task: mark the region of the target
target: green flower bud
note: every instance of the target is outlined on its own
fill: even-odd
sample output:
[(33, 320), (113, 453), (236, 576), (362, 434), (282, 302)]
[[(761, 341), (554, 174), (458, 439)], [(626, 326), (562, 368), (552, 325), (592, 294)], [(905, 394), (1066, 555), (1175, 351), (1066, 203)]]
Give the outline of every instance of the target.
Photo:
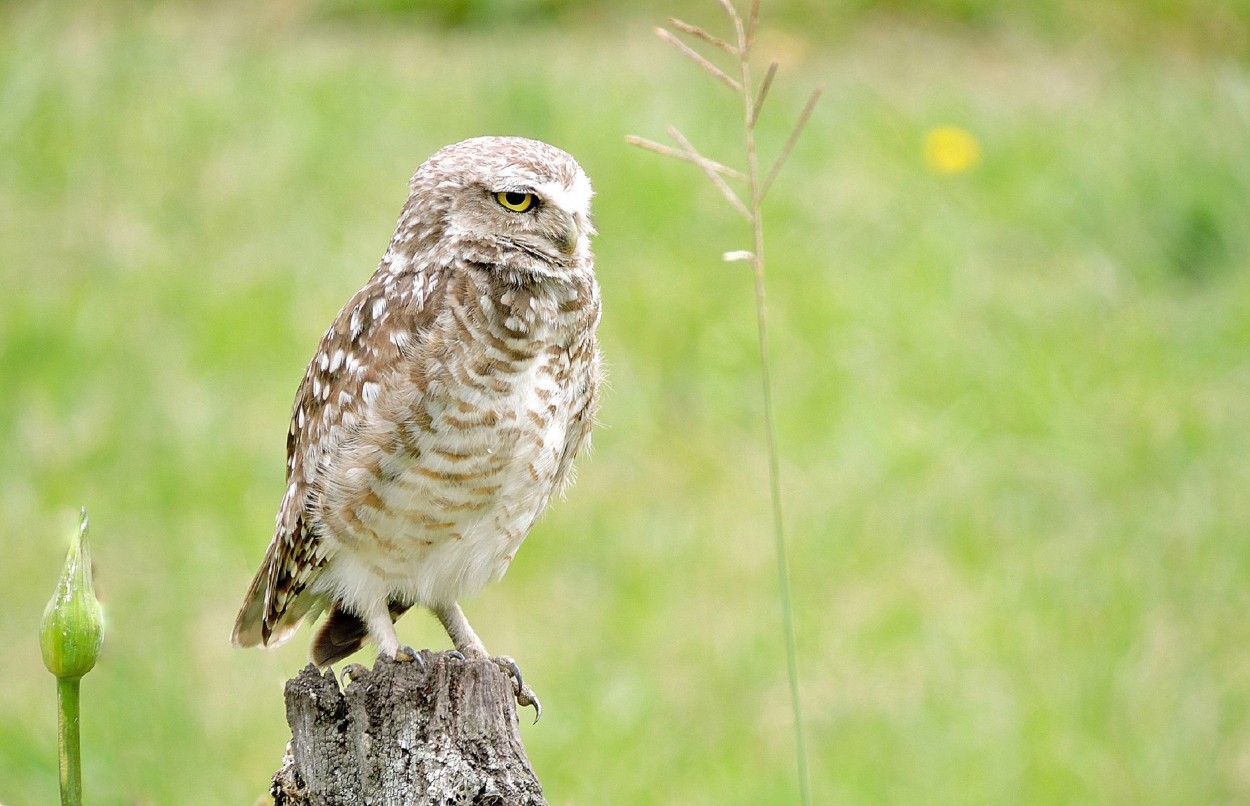
[(102, 650), (104, 628), (102, 610), (94, 592), (91, 557), (87, 536), (88, 519), (84, 508), (81, 513), (79, 527), (71, 542), (63, 571), (54, 594), (45, 611), (41, 627), (40, 640), (44, 663), (48, 670), (60, 679), (79, 679), (93, 668)]

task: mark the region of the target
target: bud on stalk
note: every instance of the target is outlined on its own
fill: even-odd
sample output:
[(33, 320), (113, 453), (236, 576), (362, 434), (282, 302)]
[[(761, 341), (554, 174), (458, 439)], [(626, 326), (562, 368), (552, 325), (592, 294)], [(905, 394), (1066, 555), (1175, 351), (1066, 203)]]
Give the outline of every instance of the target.
[(102, 610), (94, 592), (90, 548), (87, 539), (88, 520), (85, 509), (81, 512), (79, 527), (72, 539), (62, 574), (44, 614), (40, 634), (41, 651), (45, 665), (58, 679), (58, 714), (61, 798), (63, 806), (79, 806), (81, 802), (79, 691), (81, 678), (93, 668), (102, 650), (104, 628)]

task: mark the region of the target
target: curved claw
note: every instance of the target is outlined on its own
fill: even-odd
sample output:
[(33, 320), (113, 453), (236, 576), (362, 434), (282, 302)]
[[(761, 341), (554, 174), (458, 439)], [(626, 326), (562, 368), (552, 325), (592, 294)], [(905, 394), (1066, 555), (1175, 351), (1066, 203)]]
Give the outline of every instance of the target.
[(367, 668), (360, 664), (356, 663), (352, 663), (343, 667), (340, 674), (342, 684), (345, 688), (354, 679), (368, 672)]
[(500, 656), (492, 659), (513, 677), (515, 681), (515, 686), (519, 691), (525, 688), (522, 674), (514, 659), (507, 656)]
[(520, 707), (533, 706), (535, 710), (534, 725), (538, 722), (541, 717), (542, 710), (540, 702), (531, 688), (524, 683), (522, 674), (517, 664), (511, 657), (505, 656), (491, 657), (492, 662), (498, 665), (514, 679), (514, 694)]
[(528, 706), (533, 706), (535, 710), (535, 716), (532, 724), (537, 724), (541, 717), (542, 711), (542, 707), (540, 702), (532, 690), (527, 686), (521, 688), (516, 694), (518, 704), (523, 707)]
[(394, 659), (397, 662), (415, 662), (420, 669), (425, 670), (426, 665), (420, 653), (414, 650), (409, 646), (404, 645), (399, 647), (395, 654)]

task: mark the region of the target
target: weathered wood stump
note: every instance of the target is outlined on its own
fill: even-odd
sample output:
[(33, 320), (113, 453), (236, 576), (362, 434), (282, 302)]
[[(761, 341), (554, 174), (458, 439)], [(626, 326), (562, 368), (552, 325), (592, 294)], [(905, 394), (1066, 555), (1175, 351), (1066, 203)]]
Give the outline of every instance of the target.
[(435, 653), (421, 651), (425, 666), (379, 658), (372, 671), (361, 668), (342, 691), (332, 672), (321, 673), (311, 664), (285, 685), (286, 712), (293, 735), (270, 790), (276, 806), (338, 806), (420, 804), (484, 804), (546, 806), (541, 787), (530, 765), (520, 738), (512, 680), (495, 664), (486, 660), (461, 660), (448, 653)]

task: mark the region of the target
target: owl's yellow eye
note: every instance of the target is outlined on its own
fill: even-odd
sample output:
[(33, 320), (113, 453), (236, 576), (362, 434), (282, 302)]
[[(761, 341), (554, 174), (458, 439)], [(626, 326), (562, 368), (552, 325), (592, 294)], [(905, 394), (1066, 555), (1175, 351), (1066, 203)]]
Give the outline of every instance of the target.
[(535, 202), (534, 195), (530, 193), (516, 192), (499, 192), (495, 194), (496, 201), (509, 210), (516, 212), (524, 212), (532, 208)]

